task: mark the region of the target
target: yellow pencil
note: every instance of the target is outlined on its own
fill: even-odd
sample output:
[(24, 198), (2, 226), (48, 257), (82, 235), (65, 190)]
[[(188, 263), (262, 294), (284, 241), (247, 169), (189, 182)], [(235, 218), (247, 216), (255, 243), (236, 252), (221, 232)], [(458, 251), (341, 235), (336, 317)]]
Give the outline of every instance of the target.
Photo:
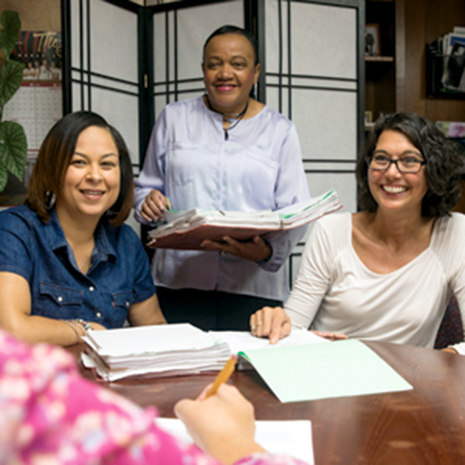
[(206, 399), (216, 393), (221, 384), (225, 383), (230, 377), (234, 371), (237, 360), (237, 355), (232, 355), (225, 364), (223, 368), (219, 373), (216, 378), (206, 395)]

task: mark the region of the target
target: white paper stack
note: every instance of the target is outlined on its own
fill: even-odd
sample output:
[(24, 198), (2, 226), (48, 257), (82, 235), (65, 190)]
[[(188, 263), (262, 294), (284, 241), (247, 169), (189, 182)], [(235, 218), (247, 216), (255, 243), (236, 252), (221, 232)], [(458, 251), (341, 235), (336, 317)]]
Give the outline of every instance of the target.
[(218, 340), (214, 335), (204, 332), (188, 323), (116, 329), (104, 331), (89, 331), (83, 339), (87, 346), (83, 359), (84, 366), (95, 368), (99, 376), (108, 381), (112, 381), (131, 376), (171, 376), (201, 373), (211, 371), (219, 371), (227, 360), (231, 353), (228, 343)]

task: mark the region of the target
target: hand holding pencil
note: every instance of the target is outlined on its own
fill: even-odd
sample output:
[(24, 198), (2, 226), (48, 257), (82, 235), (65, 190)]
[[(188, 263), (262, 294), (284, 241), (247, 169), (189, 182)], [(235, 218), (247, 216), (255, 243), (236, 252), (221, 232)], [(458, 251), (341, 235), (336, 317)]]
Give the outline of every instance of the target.
[(184, 423), (190, 434), (198, 446), (208, 453), (224, 463), (231, 463), (255, 452), (260, 452), (264, 449), (254, 441), (255, 427), (253, 406), (242, 395), (236, 388), (225, 383), (233, 371), (238, 356), (232, 356), (217, 377), (214, 383), (206, 388), (197, 400), (183, 399), (175, 405), (175, 413)]

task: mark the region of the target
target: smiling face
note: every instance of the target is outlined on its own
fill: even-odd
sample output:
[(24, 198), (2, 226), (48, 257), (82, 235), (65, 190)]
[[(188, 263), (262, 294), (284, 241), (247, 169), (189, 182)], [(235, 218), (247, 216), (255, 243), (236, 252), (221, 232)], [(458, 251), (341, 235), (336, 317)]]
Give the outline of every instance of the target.
[(65, 216), (76, 219), (92, 218), (97, 221), (117, 200), (120, 190), (120, 169), (118, 149), (109, 130), (98, 126), (90, 126), (82, 131), (77, 139), (76, 146), (65, 175), (61, 192), (57, 197), (56, 206), (60, 220)]
[(206, 45), (204, 53), (204, 60), (202, 67), (206, 89), (211, 106), (216, 110), (222, 113), (239, 113), (243, 111), (248, 100), (251, 89), (258, 79), (260, 69), (260, 65), (255, 65), (255, 56), (253, 46), (242, 34), (228, 33), (213, 37)]
[[(378, 209), (397, 210), (408, 211), (417, 213), (421, 213), (422, 200), (428, 190), (426, 179), (425, 166), (422, 166), (418, 173), (400, 173), (395, 164), (392, 162), (387, 171), (379, 171), (368, 168), (368, 181), (370, 190), (373, 197), (378, 205)], [(405, 157), (414, 157), (423, 161), (424, 159), (421, 153), (410, 141), (405, 135), (398, 131), (391, 130), (387, 130), (381, 133), (375, 148), (374, 154), (381, 154), (392, 159), (397, 159)]]

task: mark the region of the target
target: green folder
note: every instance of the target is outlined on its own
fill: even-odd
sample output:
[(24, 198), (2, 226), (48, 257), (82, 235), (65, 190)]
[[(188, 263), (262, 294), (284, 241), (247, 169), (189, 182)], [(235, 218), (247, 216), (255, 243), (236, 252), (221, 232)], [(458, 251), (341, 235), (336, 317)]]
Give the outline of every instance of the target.
[(388, 364), (364, 343), (355, 339), (350, 339), (324, 344), (314, 344), (295, 346), (284, 346), (280, 348), (247, 350), (238, 354), (249, 362), (260, 375), (281, 402), (294, 402), (348, 396), (352, 396), (410, 390), (412, 386), (406, 381)]

